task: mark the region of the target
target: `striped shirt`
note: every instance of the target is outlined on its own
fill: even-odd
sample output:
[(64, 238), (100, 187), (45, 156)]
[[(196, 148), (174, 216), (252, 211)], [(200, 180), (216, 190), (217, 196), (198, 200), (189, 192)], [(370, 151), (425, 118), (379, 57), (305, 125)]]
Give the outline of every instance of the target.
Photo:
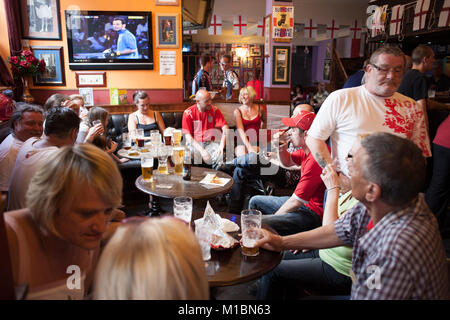
[(353, 283), (351, 299), (448, 299), (448, 274), (444, 249), (436, 220), (423, 199), (419, 196), (403, 209), (389, 212), (369, 231), (365, 228), (371, 219), (365, 206), (360, 203), (351, 209), (340, 219), (335, 222), (335, 230), (337, 235), (345, 244), (353, 246), (352, 268), (351, 272)]

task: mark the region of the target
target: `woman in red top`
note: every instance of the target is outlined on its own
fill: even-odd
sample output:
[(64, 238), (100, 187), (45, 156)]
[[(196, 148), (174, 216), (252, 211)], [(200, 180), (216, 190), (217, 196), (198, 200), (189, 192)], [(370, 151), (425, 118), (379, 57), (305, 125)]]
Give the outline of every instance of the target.
[(242, 105), (234, 111), (234, 115), (238, 134), (238, 145), (235, 149), (236, 158), (247, 153), (252, 152), (258, 153), (259, 149), (258, 145), (259, 137), (259, 128), (267, 129), (267, 115), (264, 109), (258, 104), (252, 104), (256, 94), (255, 90), (251, 87), (245, 87), (240, 90), (239, 100)]

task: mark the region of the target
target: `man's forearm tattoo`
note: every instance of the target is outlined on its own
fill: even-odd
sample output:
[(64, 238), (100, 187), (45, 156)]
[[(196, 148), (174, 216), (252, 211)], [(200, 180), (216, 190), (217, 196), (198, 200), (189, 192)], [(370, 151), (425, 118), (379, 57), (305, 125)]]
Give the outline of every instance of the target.
[(316, 153), (316, 161), (319, 165), (321, 168), (325, 168), (326, 166), (326, 162), (324, 158), (317, 152)]

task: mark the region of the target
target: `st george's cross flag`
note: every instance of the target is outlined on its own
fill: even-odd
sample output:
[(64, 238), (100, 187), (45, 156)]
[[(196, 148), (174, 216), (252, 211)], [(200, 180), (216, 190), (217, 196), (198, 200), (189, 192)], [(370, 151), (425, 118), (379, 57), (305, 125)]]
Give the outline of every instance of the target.
[(450, 26), (450, 0), (445, 0), (443, 7), (440, 13), (439, 18), (438, 27), (446, 27)]
[(236, 35), (245, 35), (246, 33), (246, 26), (247, 28), (246, 18), (240, 15), (234, 17), (234, 25), (233, 23), (234, 33)]
[(401, 26), (402, 19), (404, 10), (404, 5), (397, 5), (392, 7), (390, 25), (389, 35), (396, 35), (400, 34)]
[(428, 11), (429, 10), (430, 0), (417, 0), (417, 2), (415, 8), (414, 14), (413, 31), (416, 31), (425, 28), (425, 24)]
[(214, 15), (211, 17), (211, 21), (210, 26), (208, 29), (208, 34), (211, 35), (221, 35), (222, 33), (222, 20), (220, 16)]
[(305, 34), (305, 38), (316, 38), (317, 36), (317, 24), (314, 19), (309, 18), (307, 20), (306, 18), (304, 29)]

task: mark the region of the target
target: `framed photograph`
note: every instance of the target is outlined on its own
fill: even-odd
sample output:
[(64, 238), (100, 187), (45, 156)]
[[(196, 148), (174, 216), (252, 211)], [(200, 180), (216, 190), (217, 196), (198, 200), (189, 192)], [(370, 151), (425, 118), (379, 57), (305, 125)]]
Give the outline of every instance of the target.
[(250, 46), (250, 56), (261, 56), (261, 47), (258, 45), (254, 45)]
[(331, 66), (331, 59), (325, 59), (324, 62), (323, 76), (323, 80), (330, 80)]
[(155, 0), (155, 5), (165, 5), (178, 6), (179, 2), (179, 0)]
[(179, 14), (155, 14), (156, 19), (155, 23), (156, 29), (156, 48), (178, 48), (179, 46), (178, 42)]
[(264, 57), (269, 57), (270, 55), (271, 37), (271, 13), (264, 18), (265, 20), (265, 32), (264, 30), (265, 35), (264, 52)]
[(254, 64), (255, 68), (261, 68), (261, 58), (254, 58)]
[(79, 88), (79, 93), (83, 98), (85, 107), (86, 106), (94, 106), (93, 88), (82, 88), (80, 90)]
[(272, 9), (273, 23), (272, 34), (272, 38), (277, 42), (289, 42), (293, 39), (294, 29), (294, 6), (273, 6)]
[(96, 71), (91, 71), (93, 72), (88, 71), (78, 72), (75, 73), (76, 77), (76, 86), (79, 87), (106, 87), (106, 72)]
[(64, 60), (63, 59), (63, 47), (61, 46), (50, 47), (42, 46), (32, 46), (31, 50), (36, 58), (40, 59), (44, 59), (46, 64), (46, 68), (44, 72), (36, 77), (33, 78), (34, 86), (65, 86)]
[(56, 40), (61, 40), (60, 5), (58, 0), (19, 0), (20, 8), (20, 14), (22, 23), (22, 38), (29, 39)]
[(272, 82), (274, 84), (289, 84), (290, 57), (290, 46), (273, 46), (273, 59)]
[(252, 69), (253, 67), (253, 59), (255, 58), (251, 57), (248, 57), (247, 60), (247, 68)]
[(232, 57), (232, 61), (233, 59), (232, 63), (233, 67), (240, 67), (240, 62), (241, 64), (240, 57), (236, 54), (235, 53)]

